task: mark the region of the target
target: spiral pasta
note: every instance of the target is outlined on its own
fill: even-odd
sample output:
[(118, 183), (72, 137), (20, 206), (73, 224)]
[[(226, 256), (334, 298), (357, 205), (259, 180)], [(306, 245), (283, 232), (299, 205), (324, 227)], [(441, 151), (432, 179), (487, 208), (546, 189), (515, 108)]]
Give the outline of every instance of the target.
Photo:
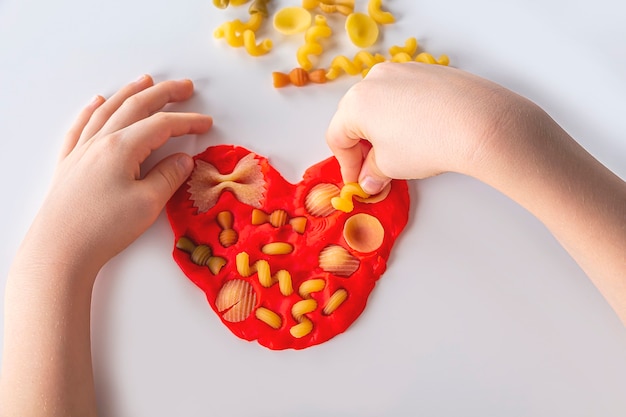
[(272, 277), (269, 264), (266, 260), (259, 260), (251, 265), (249, 261), (249, 256), (247, 252), (241, 252), (237, 254), (235, 261), (238, 273), (243, 277), (248, 277), (256, 273), (261, 285), (268, 288), (278, 282), (281, 294), (288, 296), (293, 293), (293, 287), (291, 275), (287, 270), (279, 270)]
[(376, 64), (385, 61), (385, 57), (379, 54), (372, 54), (364, 50), (357, 52), (352, 60), (343, 55), (336, 56), (331, 62), (330, 67), (326, 74), (326, 78), (329, 80), (334, 80), (343, 72), (349, 75), (355, 75), (360, 73), (364, 75)]
[(313, 65), (309, 58), (309, 55), (321, 55), (323, 51), (323, 48), (320, 42), (320, 38), (329, 38), (332, 34), (332, 30), (328, 25), (326, 18), (321, 15), (316, 15), (314, 19), (314, 25), (307, 29), (305, 33), (305, 44), (299, 47), (296, 53), (297, 60), (299, 64), (304, 70), (309, 71), (313, 68)]

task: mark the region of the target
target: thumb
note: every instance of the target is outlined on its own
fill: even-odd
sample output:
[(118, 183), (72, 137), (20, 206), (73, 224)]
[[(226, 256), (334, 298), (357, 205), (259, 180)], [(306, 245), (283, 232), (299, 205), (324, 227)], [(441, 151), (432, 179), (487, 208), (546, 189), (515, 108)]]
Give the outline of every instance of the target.
[(374, 147), (372, 147), (369, 151), (363, 163), (359, 176), (359, 184), (365, 192), (371, 195), (377, 194), (382, 191), (385, 186), (392, 180), (380, 171), (376, 163)]
[(180, 153), (166, 157), (153, 167), (145, 177), (143, 182), (148, 183), (153, 190), (155, 195), (163, 199), (164, 204), (169, 199), (190, 175), (194, 166), (193, 158), (186, 154)]

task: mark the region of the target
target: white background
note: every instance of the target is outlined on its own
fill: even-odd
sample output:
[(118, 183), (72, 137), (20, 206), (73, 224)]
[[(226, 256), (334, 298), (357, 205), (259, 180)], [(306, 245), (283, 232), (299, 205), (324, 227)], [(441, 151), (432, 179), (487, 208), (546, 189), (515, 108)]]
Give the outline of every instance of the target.
[[(139, 240), (107, 265), (96, 282), (93, 311), (93, 347), (100, 414), (104, 416), (532, 416), (626, 416), (626, 330), (580, 269), (536, 219), (497, 191), (464, 176), (448, 174), (410, 184), (414, 205), (409, 225), (395, 247), (388, 269), (371, 295), (367, 309), (347, 332), (322, 345), (302, 351), (274, 351), (236, 338), (224, 327), (205, 301), (204, 294), (188, 281), (171, 258), (172, 235), (164, 214)], [(107, 95), (146, 72), (158, 80), (187, 77), (194, 79), (198, 93), (189, 102), (171, 108), (209, 113), (215, 117), (215, 128), (206, 135), (171, 140), (147, 165), (179, 149), (194, 154), (218, 142), (242, 145), (266, 156), (293, 183), (309, 165), (331, 155), (324, 141), (324, 132), (341, 96), (359, 77), (344, 77), (324, 86), (274, 90), (270, 72), (295, 67), (295, 51), (302, 38), (281, 38), (269, 27), (261, 33), (272, 38), (276, 47), (270, 55), (256, 59), (213, 38), (212, 32), (222, 21), (247, 17), (246, 8), (219, 10), (208, 0), (175, 1), (155, 0), (0, 0), (0, 179), (2, 187), (0, 273), (1, 289), (17, 246), (44, 197), (63, 135), (78, 112), (96, 94)], [(448, 54), (453, 65), (496, 81), (540, 104), (591, 153), (622, 177), (626, 178), (626, 32), (624, 8), (612, 0), (580, 1), (564, 0), (438, 1), (389, 0), (384, 3), (397, 17), (397, 24), (384, 30), (379, 52), (414, 35), (427, 52)], [(341, 53), (355, 53), (337, 29), (333, 47), (322, 59)], [(274, 1), (273, 10), (300, 2)], [(366, 11), (366, 1), (356, 0), (356, 10)]]

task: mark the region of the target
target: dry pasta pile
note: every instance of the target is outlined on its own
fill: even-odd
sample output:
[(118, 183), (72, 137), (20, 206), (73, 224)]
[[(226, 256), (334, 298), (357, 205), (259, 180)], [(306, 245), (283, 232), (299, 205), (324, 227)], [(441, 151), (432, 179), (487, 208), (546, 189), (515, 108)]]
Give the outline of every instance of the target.
[[(405, 40), (403, 44), (390, 47), (386, 54), (369, 51), (378, 44), (381, 28), (396, 23), (396, 17), (389, 11), (383, 9), (382, 0), (367, 0), (366, 12), (355, 11), (355, 0), (302, 0), (301, 5), (286, 7), (276, 11), (271, 10), (271, 0), (252, 0), (248, 8), (247, 18), (243, 20), (237, 19), (224, 22), (214, 31), (214, 37), (225, 41), (232, 47), (245, 49), (250, 56), (262, 56), (271, 52), (273, 45), (272, 39), (259, 39), (257, 33), (264, 23), (271, 20), (274, 29), (284, 35), (293, 36), (302, 36), (302, 44), (296, 49), (295, 58), (298, 66), (287, 72), (272, 72), (273, 87), (280, 88), (290, 85), (300, 87), (312, 83), (320, 84), (334, 80), (343, 74), (365, 76), (374, 65), (383, 61), (402, 62), (416, 61), (430, 64), (449, 65), (448, 55), (442, 55), (438, 58), (427, 52), (419, 52), (417, 38), (411, 37)], [(345, 32), (352, 44), (358, 49), (351, 57), (341, 54), (333, 55), (327, 68), (316, 68), (330, 38), (337, 35), (328, 22), (327, 16), (336, 14), (345, 16)], [(221, 9), (243, 6), (251, 0), (213, 0), (214, 5)]]

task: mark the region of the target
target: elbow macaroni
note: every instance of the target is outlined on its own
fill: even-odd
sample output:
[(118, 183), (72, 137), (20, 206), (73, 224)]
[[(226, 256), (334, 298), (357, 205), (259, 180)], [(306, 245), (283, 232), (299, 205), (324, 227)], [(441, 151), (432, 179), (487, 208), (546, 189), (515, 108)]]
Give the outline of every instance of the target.
[(382, 0), (369, 0), (368, 5), (368, 13), (376, 23), (381, 24), (390, 24), (395, 22), (395, 17), (389, 12), (381, 10)]

